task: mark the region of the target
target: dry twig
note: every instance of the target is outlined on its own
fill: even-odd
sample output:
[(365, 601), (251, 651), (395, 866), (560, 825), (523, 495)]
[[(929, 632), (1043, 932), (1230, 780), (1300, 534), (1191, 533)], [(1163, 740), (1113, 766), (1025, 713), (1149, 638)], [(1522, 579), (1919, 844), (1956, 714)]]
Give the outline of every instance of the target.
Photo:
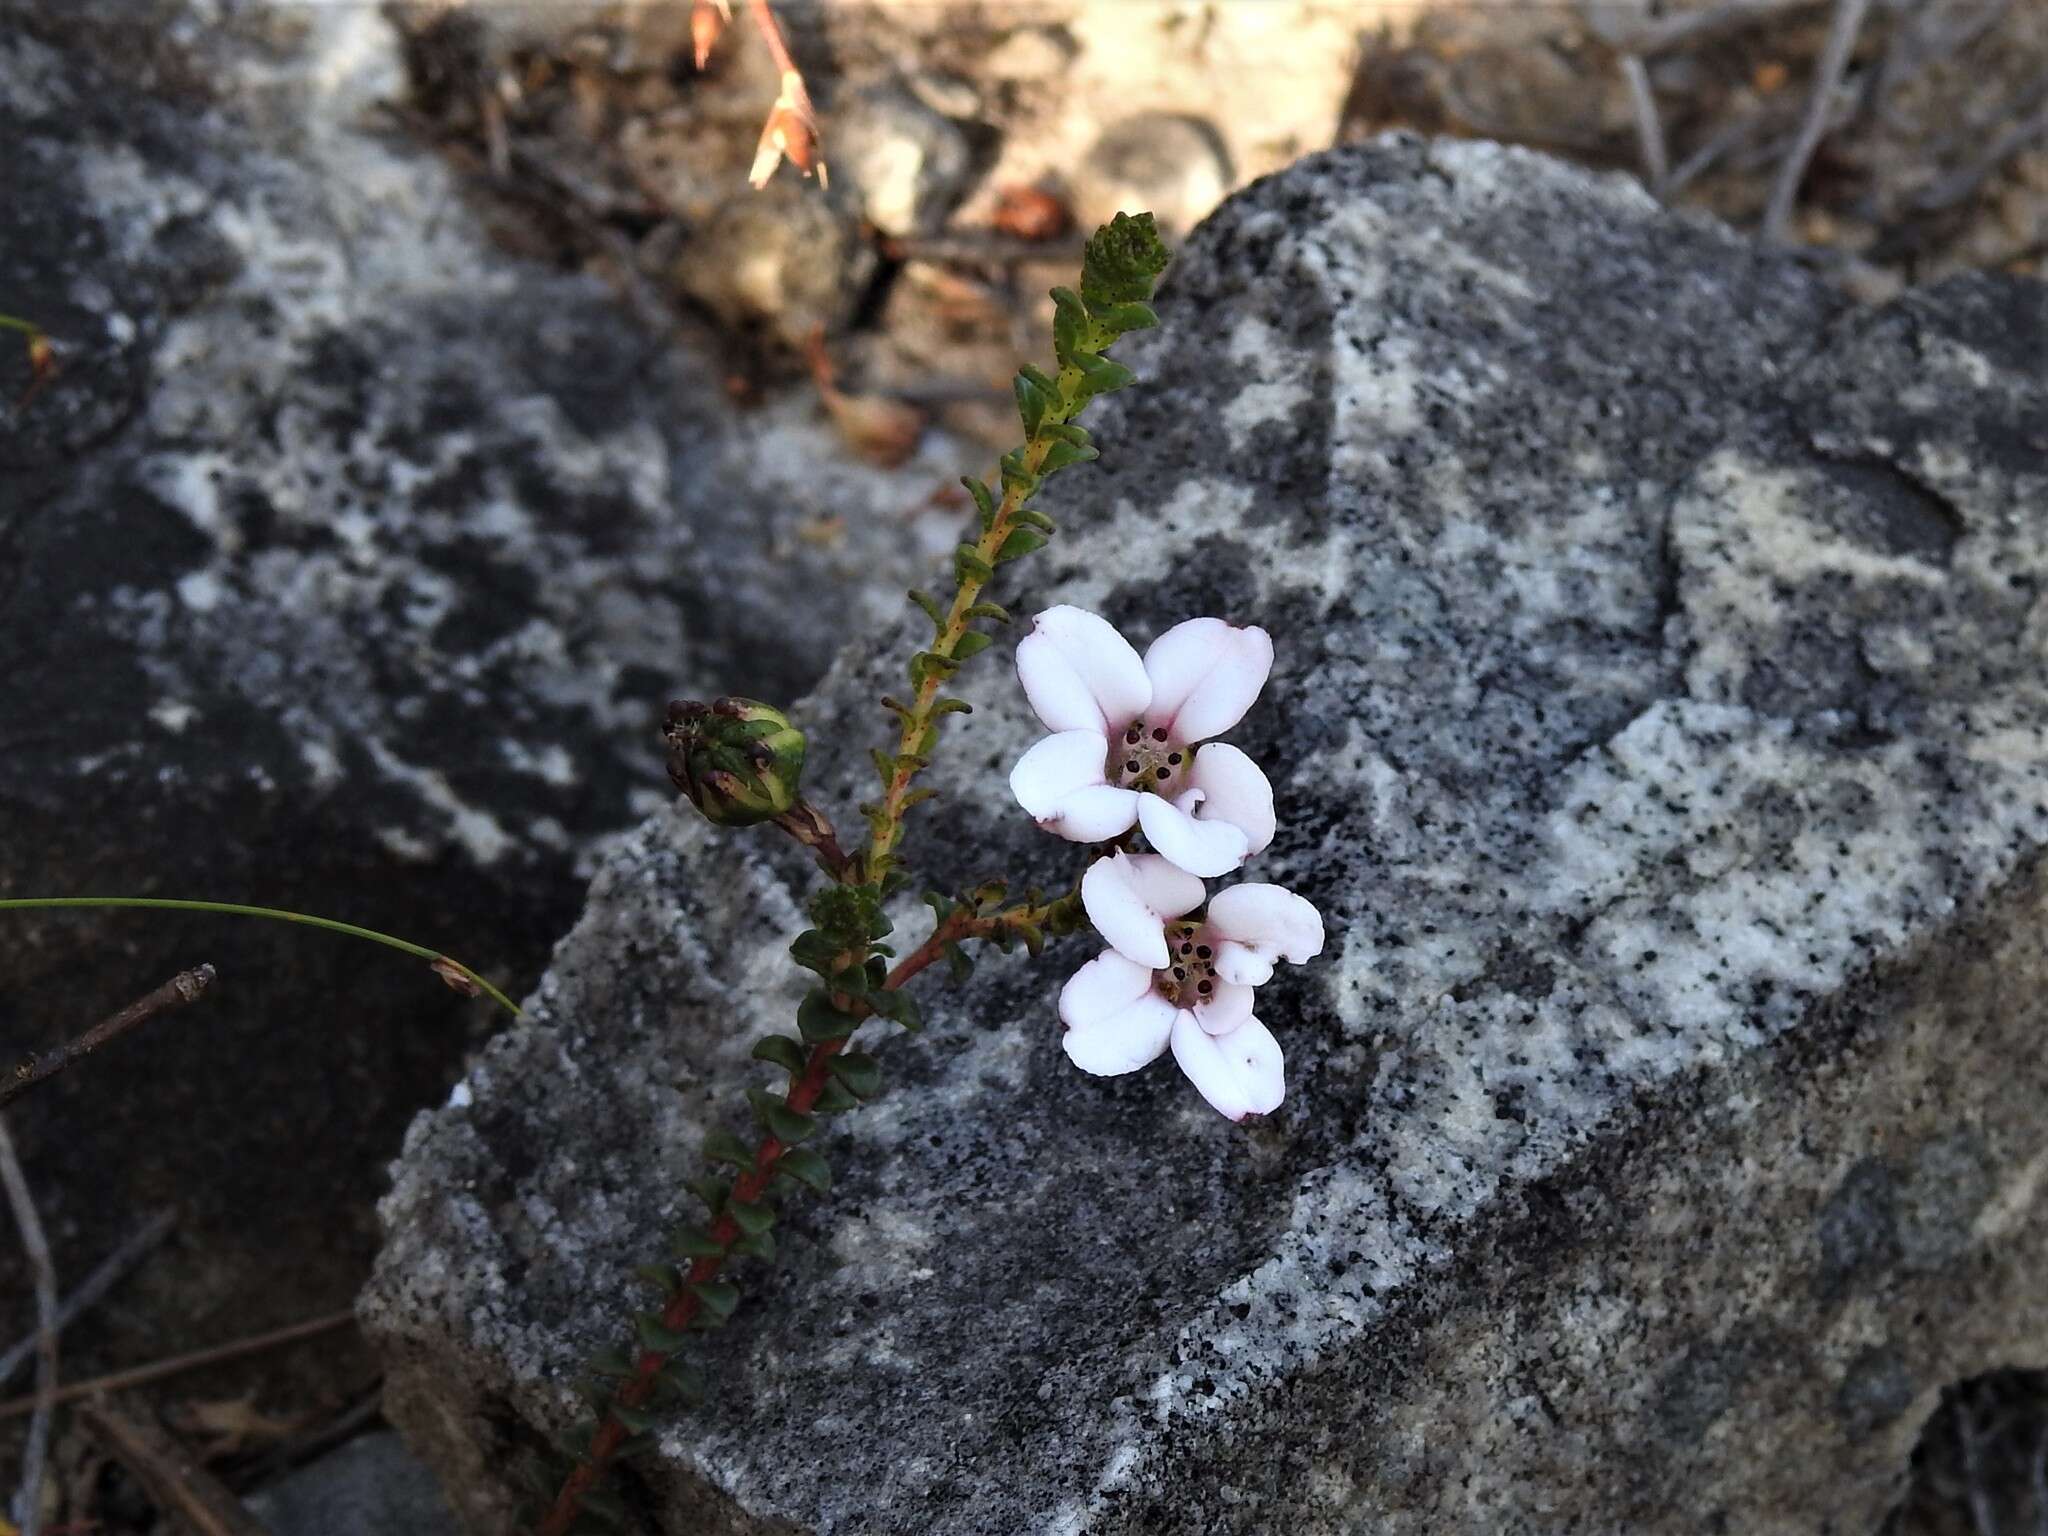
[(47, 1463), (51, 1422), (58, 1395), (58, 1300), (56, 1276), (47, 1241), (12, 1140), (4, 1122), (0, 1120), (0, 1177), (33, 1274), (38, 1324), (36, 1346), (38, 1360), (36, 1390), (27, 1403), (32, 1417), (24, 1453), (22, 1482), (14, 1503), (14, 1519), (22, 1536), (37, 1536), (41, 1528), (42, 1485)]
[(1668, 149), (1647, 68), (1639, 54), (1624, 54), (1620, 60), (1621, 73), (1628, 88), (1645, 179), (1653, 193), (1661, 197), (1669, 175)]
[(166, 1433), (143, 1420), (127, 1418), (102, 1402), (81, 1409), (80, 1419), (96, 1440), (140, 1481), (160, 1506), (184, 1519), (199, 1536), (267, 1536), (266, 1530), (240, 1501), (204, 1467), (190, 1451)]
[(1764, 244), (1782, 244), (1786, 227), (1809, 163), (1831, 120), (1833, 103), (1869, 5), (1869, 0), (1836, 0), (1808, 106), (1797, 135), (1773, 187), (1760, 229), (1760, 238)]
[(173, 1011), (197, 1001), (217, 977), (214, 968), (208, 964), (183, 972), (52, 1052), (41, 1055), (32, 1054), (14, 1066), (5, 1083), (0, 1085), (0, 1107), (4, 1107), (32, 1087), (60, 1073), (105, 1044), (123, 1036), (159, 1014)]
[[(344, 1309), (272, 1331), (62, 1387), (51, 1400), (58, 1405), (95, 1395), (123, 1391), (212, 1365), (252, 1355), (354, 1324), (354, 1310)], [(36, 1398), (19, 1398), (0, 1404), (0, 1420), (19, 1416), (34, 1409)]]
[(802, 75), (795, 62), (768, 0), (748, 0), (750, 13), (769, 50), (779, 74), (781, 89), (762, 131), (749, 179), (756, 188), (764, 186), (785, 157), (806, 177), (816, 172), (822, 186), (828, 183), (827, 169), (820, 153), (820, 138), (816, 116)]
[[(94, 1305), (142, 1258), (157, 1246), (175, 1225), (176, 1213), (168, 1209), (158, 1213), (122, 1242), (59, 1307), (56, 1323), (59, 1334)], [(0, 1387), (4, 1385), (37, 1348), (39, 1335), (29, 1335), (0, 1355)]]

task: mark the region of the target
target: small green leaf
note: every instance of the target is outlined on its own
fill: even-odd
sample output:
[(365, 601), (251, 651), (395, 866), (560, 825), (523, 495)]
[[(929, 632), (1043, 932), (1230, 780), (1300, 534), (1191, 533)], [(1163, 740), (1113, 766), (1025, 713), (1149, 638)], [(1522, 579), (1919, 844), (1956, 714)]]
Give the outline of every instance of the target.
[(869, 1101), (881, 1092), (882, 1078), (879, 1063), (875, 1057), (865, 1052), (844, 1052), (829, 1059), (828, 1070), (836, 1080), (842, 1083), (858, 1098)]
[(958, 943), (950, 943), (944, 949), (950, 973), (954, 980), (963, 982), (971, 977), (974, 967), (973, 959)]
[(1019, 527), (1012, 530), (1003, 543), (998, 553), (998, 561), (1005, 562), (1016, 560), (1044, 548), (1049, 542), (1045, 535), (1032, 528)]
[(1158, 320), (1156, 312), (1147, 304), (1140, 302), (1093, 304), (1090, 309), (1092, 317), (1103, 327), (1120, 335), (1157, 326)]
[(980, 601), (971, 606), (965, 616), (969, 621), (990, 619), (1005, 625), (1013, 622), (1012, 617), (1004, 607), (991, 601)]
[(664, 1403), (701, 1401), (706, 1394), (707, 1387), (703, 1371), (683, 1358), (671, 1358), (661, 1368), (656, 1378), (655, 1400)]
[(671, 1250), (679, 1256), (690, 1260), (722, 1256), (726, 1246), (703, 1227), (690, 1224), (678, 1228), (671, 1236)]
[(771, 1260), (776, 1256), (776, 1246), (772, 1233), (764, 1231), (759, 1233), (743, 1236), (736, 1240), (732, 1250), (735, 1255)]
[(935, 718), (953, 713), (970, 714), (974, 711), (972, 706), (964, 700), (951, 697), (942, 697), (935, 701), (932, 712)]
[(690, 1289), (699, 1299), (704, 1310), (722, 1319), (730, 1317), (740, 1302), (740, 1293), (734, 1285), (720, 1281), (706, 1281), (692, 1285)]
[(614, 1347), (601, 1350), (590, 1358), (589, 1367), (594, 1373), (609, 1378), (629, 1378), (637, 1373), (637, 1362), (623, 1351)]
[(721, 1129), (714, 1131), (707, 1136), (704, 1143), (704, 1154), (710, 1162), (728, 1164), (743, 1169), (751, 1168), (754, 1164), (755, 1150), (730, 1131)]
[(681, 1281), (680, 1272), (672, 1265), (653, 1263), (647, 1263), (635, 1266), (632, 1272), (639, 1280), (665, 1295), (673, 1292)]
[(1084, 355), (1075, 360), (1092, 394), (1106, 394), (1123, 388), (1135, 381), (1135, 375), (1130, 369), (1110, 358)]
[(811, 1110), (817, 1114), (833, 1114), (844, 1113), (858, 1107), (860, 1101), (836, 1078), (828, 1078), (822, 1085)]
[(644, 1410), (615, 1402), (608, 1405), (609, 1414), (629, 1431), (636, 1434), (645, 1433), (655, 1427), (658, 1421), (655, 1415)]
[(807, 1066), (807, 1056), (800, 1044), (789, 1036), (771, 1035), (757, 1041), (751, 1053), (752, 1057), (781, 1067), (793, 1076), (801, 1074)]
[(714, 1174), (707, 1174), (687, 1181), (684, 1187), (695, 1193), (714, 1217), (721, 1213), (731, 1190), (731, 1180)]
[(877, 1016), (885, 1018), (911, 1032), (917, 1032), (923, 1028), (920, 1008), (910, 994), (900, 989), (890, 989), (876, 992), (870, 1001)]
[(954, 648), (955, 660), (964, 661), (978, 654), (992, 643), (992, 637), (984, 632), (969, 629), (961, 635)]
[(995, 499), (989, 487), (976, 477), (962, 477), (961, 483), (970, 493), (978, 510), (985, 518), (993, 516), (995, 508)]
[(908, 593), (909, 599), (926, 613), (937, 631), (943, 629), (946, 621), (945, 611), (931, 595), (919, 589), (911, 589)]
[[(756, 1119), (768, 1133), (786, 1144), (792, 1145), (807, 1139), (816, 1129), (816, 1122), (808, 1115), (790, 1108), (780, 1097), (757, 1088), (748, 1090), (747, 1096)], [(735, 1203), (727, 1211), (736, 1218), (740, 1207)]]
[(878, 747), (870, 748), (871, 760), (884, 790), (893, 782), (895, 767), (895, 757)]
[(655, 1314), (641, 1314), (636, 1320), (636, 1331), (644, 1348), (663, 1355), (673, 1354), (688, 1342), (684, 1332), (669, 1327)]
[(816, 1151), (808, 1148), (796, 1148), (784, 1154), (776, 1169), (777, 1175), (802, 1183), (821, 1195), (829, 1192), (831, 1180), (829, 1165)]
[(1040, 477), (1032, 471), (1019, 451), (1014, 450), (1002, 457), (999, 463), (1001, 478), (1006, 491), (1017, 492), (1020, 498), (1027, 498), (1037, 490)]
[(805, 1041), (813, 1045), (850, 1036), (859, 1026), (861, 1018), (836, 1008), (827, 992), (813, 989), (798, 1007), (798, 1025)]
[(1038, 434), (1049, 407), (1057, 403), (1057, 391), (1050, 393), (1042, 389), (1021, 371), (1014, 380), (1014, 392), (1025, 436), (1030, 439)]
[(921, 690), (931, 681), (943, 681), (957, 671), (959, 664), (956, 660), (930, 651), (919, 651), (912, 659), (909, 674), (913, 686)]
[(1099, 457), (1098, 451), (1092, 445), (1084, 447), (1062, 441), (1051, 444), (1040, 465), (1043, 472), (1050, 475), (1074, 464), (1092, 461)]
[(827, 974), (836, 966), (841, 946), (835, 945), (820, 931), (813, 929), (800, 933), (790, 946), (790, 953), (799, 965), (822, 975)]
[(963, 585), (972, 580), (985, 583), (993, 579), (993, 570), (974, 545), (963, 543), (956, 547), (953, 564), (956, 577)]

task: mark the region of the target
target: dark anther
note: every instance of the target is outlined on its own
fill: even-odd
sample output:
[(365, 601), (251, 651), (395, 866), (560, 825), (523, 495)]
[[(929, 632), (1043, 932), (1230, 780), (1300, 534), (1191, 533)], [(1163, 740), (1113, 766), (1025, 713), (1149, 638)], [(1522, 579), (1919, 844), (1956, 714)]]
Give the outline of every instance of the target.
[(1185, 980), (1186, 976), (1186, 972), (1184, 967), (1177, 966), (1172, 969), (1176, 980)]
[(1126, 739), (1130, 744), (1135, 744), (1141, 739), (1142, 733), (1140, 727), (1133, 725), (1128, 730)]
[(1168, 761), (1170, 765), (1179, 765), (1183, 759), (1183, 754), (1175, 752), (1169, 755)]
[(1206, 960), (1212, 958), (1212, 950), (1210, 946), (1206, 945), (1202, 945), (1197, 948), (1196, 952), (1200, 959)]
[(1155, 770), (1156, 778), (1163, 781), (1170, 777), (1170, 770), (1163, 766)]
[(1163, 728), (1155, 728), (1152, 733), (1154, 740), (1161, 742), (1166, 741), (1168, 736), (1167, 730)]
[(1136, 759), (1129, 759), (1126, 764), (1127, 771), (1134, 773), (1139, 771), (1140, 767), (1140, 762)]
[(1207, 979), (1198, 983), (1198, 991), (1203, 994), (1209, 994), (1213, 989), (1213, 983)]

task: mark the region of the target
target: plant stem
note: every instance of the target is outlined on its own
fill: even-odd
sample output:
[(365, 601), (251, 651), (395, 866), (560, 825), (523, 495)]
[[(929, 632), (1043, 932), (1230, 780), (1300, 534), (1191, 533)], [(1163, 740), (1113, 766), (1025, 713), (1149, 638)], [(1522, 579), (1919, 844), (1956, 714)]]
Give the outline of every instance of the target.
[(0, 1086), (0, 1108), (5, 1106), (30, 1088), (57, 1075), (103, 1045), (135, 1029), (155, 1016), (190, 1005), (201, 997), (216, 978), (215, 968), (207, 964), (180, 973), (169, 981), (51, 1052), (30, 1055), (20, 1061)]
[[(899, 763), (885, 788), (864, 859), (866, 881), (879, 882), (889, 869), (903, 834), (907, 799), (918, 770), (913, 761), (921, 741), (935, 721), (934, 708), (946, 680), (933, 671), (918, 685), (904, 717), (897, 750)], [(969, 571), (962, 573), (944, 625), (928, 649), (950, 661), (969, 627), (968, 614), (979, 599), (986, 582)], [(1031, 492), (1014, 482), (1006, 484), (1002, 499), (975, 550), (985, 566), (994, 567), (998, 553), (1016, 527), (1015, 519)], [(1054, 439), (1042, 429), (1025, 446), (1024, 462), (1034, 484)]]
[[(735, 1181), (726, 1210), (708, 1232), (726, 1251), (694, 1260), (659, 1315), (663, 1328), (679, 1331), (689, 1328), (703, 1305), (695, 1287), (718, 1277), (741, 1230), (729, 1210), (734, 1205), (754, 1205), (767, 1193), (787, 1145), (770, 1134), (757, 1145), (752, 1166)], [(1055, 901), (1018, 906), (979, 916), (963, 909), (948, 916), (919, 948), (899, 961), (883, 983), (883, 990), (896, 990), (939, 959), (950, 945), (966, 939), (991, 937), (1007, 926), (1044, 926), (1061, 904), (1078, 899), (1072, 893)], [(607, 1415), (538, 1527), (535, 1536), (564, 1536), (574, 1525), (584, 1496), (601, 1481), (610, 1462), (632, 1432), (618, 1418)], [(851, 1035), (812, 1046), (803, 1071), (792, 1079), (784, 1102), (797, 1113), (808, 1113), (825, 1089), (832, 1059), (848, 1047)], [(648, 1402), (671, 1355), (643, 1348), (636, 1360), (634, 1374), (615, 1392), (613, 1400), (631, 1411)]]
[(48, 908), (132, 908), (204, 912), (260, 918), (316, 927), (363, 939), (442, 965), (460, 974), (515, 1017), (521, 1016), (518, 1007), (490, 981), (448, 955), (378, 931), (334, 920), (288, 910), (233, 903), (161, 898), (75, 896), (69, 897), (0, 898), (0, 911)]

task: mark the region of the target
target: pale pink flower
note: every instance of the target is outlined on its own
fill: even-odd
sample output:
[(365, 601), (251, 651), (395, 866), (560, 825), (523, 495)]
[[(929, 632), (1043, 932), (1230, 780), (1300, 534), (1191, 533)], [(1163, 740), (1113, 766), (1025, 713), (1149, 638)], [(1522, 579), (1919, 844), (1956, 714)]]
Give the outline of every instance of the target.
[(1324, 926), (1312, 903), (1278, 886), (1246, 882), (1218, 893), (1200, 916), (1189, 917), (1204, 901), (1202, 882), (1157, 856), (1119, 854), (1095, 862), (1083, 878), (1083, 901), (1091, 919), (1112, 946), (1071, 976), (1059, 999), (1066, 1054), (1079, 1068), (1098, 1075), (1119, 1075), (1149, 1064), (1170, 1046), (1183, 1072), (1214, 1108), (1234, 1121), (1275, 1110), (1284, 1095), (1284, 1063), (1279, 1044), (1253, 1011), (1255, 986), (1270, 978), (1277, 958), (1301, 964), (1322, 951)]
[(1226, 874), (1271, 843), (1276, 828), (1271, 786), (1258, 766), (1237, 747), (1210, 740), (1240, 721), (1269, 677), (1273, 655), (1271, 637), (1259, 627), (1236, 627), (1216, 618), (1191, 618), (1162, 634), (1141, 658), (1114, 628), (1096, 614), (1061, 605), (1040, 613), (1016, 653), (1018, 675), (1035, 713), (1052, 733), (1025, 753), (1011, 773), (1010, 784), (1019, 803), (1046, 829), (1075, 842), (1094, 843), (1119, 837), (1138, 824), (1153, 848), (1184, 871), (1206, 877)]

